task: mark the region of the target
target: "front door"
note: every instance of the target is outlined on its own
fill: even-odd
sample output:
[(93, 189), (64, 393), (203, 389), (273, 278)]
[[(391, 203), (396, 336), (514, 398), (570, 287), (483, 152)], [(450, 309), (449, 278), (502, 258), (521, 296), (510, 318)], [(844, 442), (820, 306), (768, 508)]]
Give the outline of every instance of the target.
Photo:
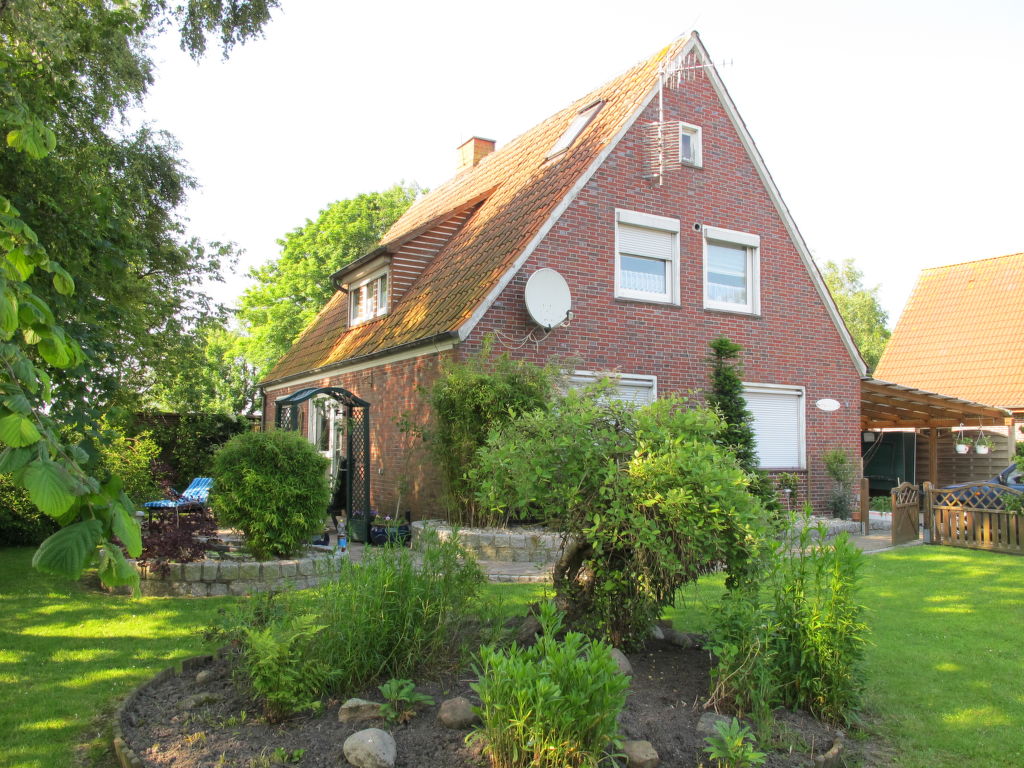
[(309, 437), (316, 448), (329, 462), (328, 474), (332, 487), (345, 454), (345, 429), (344, 406), (331, 397), (317, 397), (311, 401)]

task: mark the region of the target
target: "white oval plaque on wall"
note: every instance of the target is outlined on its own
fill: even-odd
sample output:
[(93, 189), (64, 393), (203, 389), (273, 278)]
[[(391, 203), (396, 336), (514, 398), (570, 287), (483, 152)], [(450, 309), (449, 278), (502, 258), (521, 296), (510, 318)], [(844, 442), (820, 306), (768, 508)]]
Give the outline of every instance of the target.
[(841, 406), (840, 402), (834, 399), (828, 398), (818, 399), (815, 404), (818, 409), (827, 412), (832, 412), (838, 410)]

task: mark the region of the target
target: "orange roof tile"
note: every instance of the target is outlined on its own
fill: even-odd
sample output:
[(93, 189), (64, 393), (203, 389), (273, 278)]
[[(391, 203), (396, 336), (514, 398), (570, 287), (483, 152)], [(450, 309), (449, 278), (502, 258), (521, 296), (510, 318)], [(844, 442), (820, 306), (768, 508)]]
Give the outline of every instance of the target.
[[(454, 212), (480, 200), (484, 201), (386, 317), (346, 330), (345, 295), (337, 293), (267, 377), (267, 383), (457, 330), (467, 321), (581, 177), (644, 104), (654, 89), (660, 62), (682, 50), (689, 38), (685, 36), (624, 74), (563, 109), (417, 201), (386, 235), (381, 244), (393, 248), (449, 217)], [(605, 104), (568, 150), (552, 160), (545, 159), (552, 145), (582, 108), (602, 99)]]
[(873, 375), (880, 379), (995, 406), (1014, 408), (1024, 406), (1024, 357), (1017, 352), (1024, 330), (1019, 302), (1024, 283), (1024, 253), (1010, 255), (924, 270)]

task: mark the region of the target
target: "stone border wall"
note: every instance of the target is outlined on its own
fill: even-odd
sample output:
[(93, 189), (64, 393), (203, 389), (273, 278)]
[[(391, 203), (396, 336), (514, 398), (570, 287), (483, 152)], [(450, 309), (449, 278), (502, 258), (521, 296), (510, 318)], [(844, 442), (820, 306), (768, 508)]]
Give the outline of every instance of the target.
[(332, 552), (312, 552), (299, 559), (258, 562), (226, 559), (218, 560), (209, 559), (188, 563), (172, 563), (166, 576), (140, 567), (140, 586), (142, 594), (148, 596), (188, 596), (203, 597), (210, 596), (243, 595), (286, 588), (301, 589), (313, 587), (335, 570), (336, 562)]
[[(562, 538), (560, 534), (539, 528), (487, 528), (483, 529), (459, 528), (460, 543), (479, 559), (485, 560), (542, 564), (556, 562), (562, 550)], [(450, 538), (454, 530), (445, 522), (434, 520), (412, 522), (412, 545), (414, 549), (419, 547), (419, 540), (424, 529), (433, 529), (443, 541)]]

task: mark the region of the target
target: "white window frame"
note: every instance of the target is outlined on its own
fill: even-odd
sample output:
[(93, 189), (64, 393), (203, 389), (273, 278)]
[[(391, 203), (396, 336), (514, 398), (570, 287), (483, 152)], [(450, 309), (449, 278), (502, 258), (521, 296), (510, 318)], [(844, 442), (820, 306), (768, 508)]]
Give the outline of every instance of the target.
[(575, 142), (578, 137), (589, 124), (604, 105), (605, 101), (598, 101), (588, 105), (579, 111), (552, 147), (545, 159), (551, 159), (567, 151)]
[[(683, 122), (679, 122), (679, 154), (680, 162), (685, 165), (699, 168), (703, 166), (702, 157), (702, 130), (700, 126), (695, 125)], [(684, 159), (682, 148), (682, 139), (683, 135), (688, 135), (692, 137), (693, 152), (694, 156), (692, 161)]]
[(593, 383), (605, 377), (611, 379), (617, 390), (620, 385), (649, 389), (651, 393), (650, 402), (654, 402), (658, 398), (657, 375), (629, 374), (614, 372), (600, 372), (579, 369), (574, 371), (569, 376), (566, 383), (569, 389), (576, 389)]
[[(679, 305), (680, 278), (680, 223), (678, 219), (621, 209), (616, 209), (615, 236), (614, 293), (615, 298), (655, 303)], [(672, 250), (670, 259), (665, 259), (667, 266), (667, 290), (663, 295), (623, 288), (621, 279), (622, 271), (621, 267), (620, 224), (624, 224), (646, 228), (669, 233), (672, 237)], [(626, 254), (652, 258), (644, 254)]]
[[(355, 326), (387, 314), (389, 310), (391, 285), (388, 267), (377, 271), (351, 284), (348, 289), (349, 307), (349, 318), (350, 326)], [(355, 296), (382, 277), (386, 278), (386, 283), (383, 297), (380, 301), (372, 314), (367, 312), (357, 315)], [(365, 300), (363, 306), (367, 306)]]
[(774, 471), (806, 470), (806, 391), (803, 386), (785, 385), (763, 383), (743, 382), (743, 389), (744, 395), (754, 393), (776, 395), (785, 395), (796, 397), (799, 403), (797, 422), (798, 458), (797, 466), (770, 466), (761, 464), (760, 453), (758, 453), (759, 468), (763, 470)]
[[(702, 227), (703, 236), (704, 308), (753, 315), (760, 314), (760, 236), (753, 234), (706, 225)], [(747, 300), (745, 304), (717, 301), (710, 298), (709, 289), (709, 246), (713, 243), (719, 243), (729, 246), (736, 246), (744, 248), (746, 252), (746, 288)]]

